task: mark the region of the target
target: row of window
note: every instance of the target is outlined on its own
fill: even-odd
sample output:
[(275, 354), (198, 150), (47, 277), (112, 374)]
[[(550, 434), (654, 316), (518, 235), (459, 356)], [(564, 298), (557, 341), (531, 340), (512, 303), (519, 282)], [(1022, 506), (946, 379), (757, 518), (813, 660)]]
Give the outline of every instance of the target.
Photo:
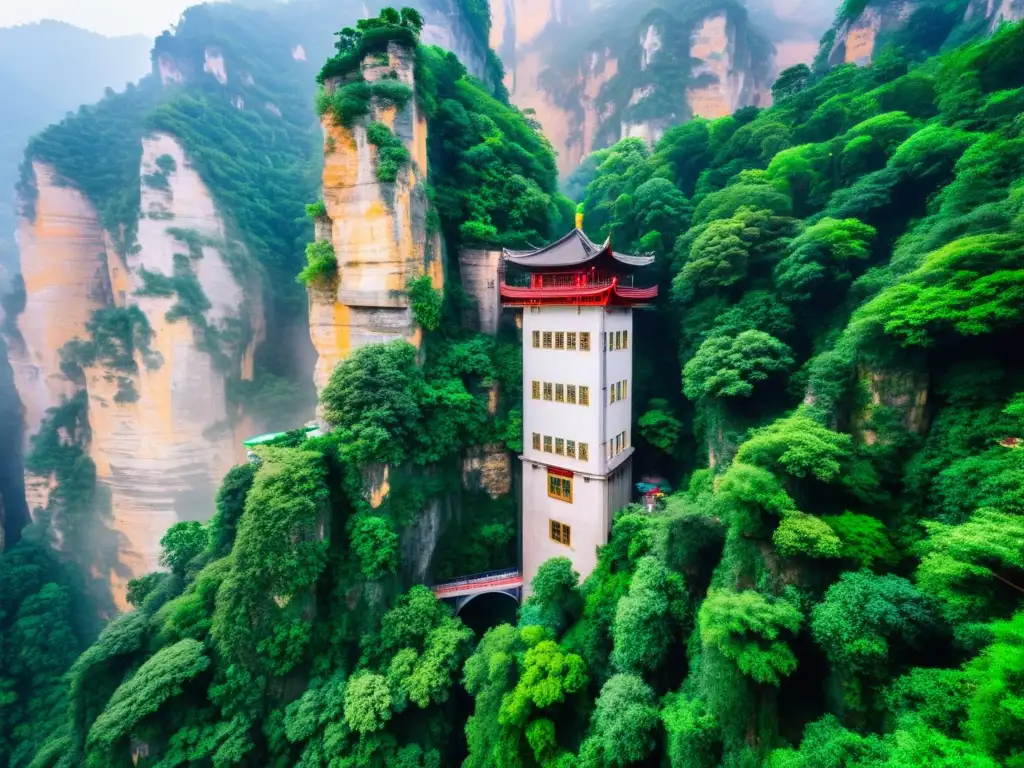
[(624, 380), (619, 382), (609, 385), (610, 397), (610, 404), (628, 398), (628, 382)]
[(615, 436), (614, 440), (610, 439), (607, 444), (608, 448), (608, 458), (609, 460), (622, 451), (628, 448), (627, 434), (625, 431)]
[[(532, 335), (532, 347), (537, 348), (574, 351), (591, 351), (591, 332), (557, 332), (533, 330)], [(628, 330), (607, 332), (608, 351), (612, 351), (628, 349)]]
[(540, 382), (541, 381), (532, 381), (532, 399), (541, 400), (543, 391), (543, 399), (561, 403), (577, 404), (589, 407), (589, 386), (564, 385), (560, 383)]
[(534, 449), (584, 461), (589, 461), (589, 444), (548, 436), (542, 436), (538, 433), (532, 433), (532, 444)]
[(607, 332), (608, 350), (609, 351), (628, 349), (628, 330), (621, 330), (623, 331)]
[(571, 546), (571, 528), (570, 526), (555, 520), (549, 520), (549, 536), (552, 541), (567, 546)]
[(554, 332), (533, 330), (532, 335), (532, 348), (538, 348), (575, 351), (577, 350), (587, 352), (591, 351), (591, 332)]

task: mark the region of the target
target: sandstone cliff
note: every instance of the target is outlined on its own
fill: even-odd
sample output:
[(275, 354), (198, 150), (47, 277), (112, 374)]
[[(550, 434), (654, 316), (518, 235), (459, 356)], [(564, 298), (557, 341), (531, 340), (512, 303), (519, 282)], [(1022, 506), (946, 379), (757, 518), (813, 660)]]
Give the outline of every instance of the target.
[[(857, 17), (840, 19), (838, 24), (823, 41), (825, 48), (822, 52), (830, 66), (844, 63), (869, 64), (887, 37), (915, 22), (917, 13), (928, 14), (932, 9), (914, 0), (870, 0)], [(948, 19), (948, 39), (958, 43), (973, 36), (991, 34), (1002, 22), (1013, 22), (1024, 19), (1024, 0), (971, 0), (962, 19)], [(919, 21), (923, 29), (928, 25), (942, 29), (941, 22), (927, 16)], [(929, 35), (934, 36), (935, 32), (932, 28)]]
[[(95, 464), (97, 481), (108, 504), (109, 526), (116, 532), (118, 568), (109, 575), (113, 594), (121, 606), (127, 579), (156, 569), (160, 538), (171, 524), (183, 519), (205, 519), (213, 512), (213, 497), (223, 474), (239, 457), (236, 407), (228, 403), (227, 379), (251, 377), (253, 348), (262, 334), (262, 309), (241, 249), (227, 240), (224, 221), (213, 204), (212, 196), (178, 142), (172, 136), (157, 134), (143, 139), (140, 177), (142, 209), (135, 246), (123, 254), (113, 245), (116, 239), (102, 229), (94, 207), (72, 186), (58, 184), (52, 169), (38, 162), (34, 167), (37, 196), (34, 219), (24, 215), (19, 231), (21, 265), (26, 291), (25, 307), (17, 318), (17, 335), (8, 339), (15, 386), (24, 408), (27, 438), (38, 432), (44, 413), (83, 386), (88, 396), (88, 439), (82, 447)], [(90, 341), (89, 323), (97, 311), (112, 308), (140, 310), (153, 334), (148, 344), (132, 349), (133, 364), (116, 370), (100, 357), (90, 361), (79, 378), (63, 363), (61, 351), (72, 340)], [(180, 295), (156, 295), (147, 285), (156, 276), (182, 278), (187, 272), (210, 305), (197, 313), (169, 319)], [(46, 507), (58, 477), (27, 479), (29, 507)], [(158, 172), (165, 180), (156, 185), (150, 180)], [(53, 510), (59, 528), (60, 510)]]
[[(428, 273), (436, 289), (443, 287), (443, 254), (439, 233), (427, 231), (428, 200), (425, 187), (427, 171), (427, 124), (413, 97), (401, 110), (373, 101), (369, 114), (350, 129), (336, 123), (329, 112), (324, 115), (325, 155), (323, 174), (323, 198), (328, 216), (318, 227), (319, 237), (330, 239), (338, 263), (337, 278), (330, 283), (314, 282), (309, 291), (310, 336), (318, 355), (314, 378), (318, 390), (325, 386), (335, 366), (359, 346), (404, 338), (419, 346), (419, 339), (405, 291), (408, 280)], [(409, 152), (412, 160), (393, 183), (378, 181), (376, 174), (377, 148), (369, 143), (366, 127), (374, 121), (388, 126)], [(395, 73), (399, 82), (415, 90), (412, 52), (392, 43), (385, 64), (368, 57), (361, 72), (370, 84)], [(340, 86), (336, 81), (327, 88)]]
[(515, 104), (523, 109), (532, 109), (558, 154), (559, 171), (564, 175), (573, 170), (587, 153), (632, 135), (654, 143), (668, 126), (691, 116), (719, 117), (745, 105), (766, 105), (775, 68), (769, 43), (747, 23), (746, 12), (739, 6), (723, 2), (720, 9), (665, 9), (652, 4), (598, 4), (580, 0), (492, 0), (491, 42), (506, 66), (506, 85)]

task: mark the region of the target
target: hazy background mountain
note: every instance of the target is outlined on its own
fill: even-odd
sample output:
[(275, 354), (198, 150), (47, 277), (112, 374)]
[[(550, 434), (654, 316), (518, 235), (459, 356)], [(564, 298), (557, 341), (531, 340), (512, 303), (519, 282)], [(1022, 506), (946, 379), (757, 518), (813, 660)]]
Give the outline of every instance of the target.
[(119, 91), (127, 82), (136, 80), (150, 70), (149, 55), (153, 40), (145, 36), (105, 37), (62, 22), (48, 20), (42, 22), (0, 29), (0, 102), (5, 116), (0, 121), (0, 276), (10, 272), (10, 265), (14, 257), (14, 188), (21, 160), (29, 137), (83, 104), (97, 101), (109, 86)]

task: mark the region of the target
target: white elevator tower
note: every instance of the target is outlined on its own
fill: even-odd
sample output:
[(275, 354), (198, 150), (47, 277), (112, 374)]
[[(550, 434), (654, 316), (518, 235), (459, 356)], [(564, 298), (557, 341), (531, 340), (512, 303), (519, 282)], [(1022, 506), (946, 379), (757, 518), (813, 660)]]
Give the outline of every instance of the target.
[(630, 502), (632, 487), (632, 390), (633, 308), (650, 303), (657, 294), (657, 287), (643, 288), (633, 284), (639, 268), (650, 264), (654, 258), (616, 254), (607, 242), (600, 246), (588, 239), (578, 227), (557, 242), (533, 251), (502, 251), (500, 291), (504, 307), (522, 307), (524, 397), (523, 401), (522, 562), (525, 593), (540, 565), (551, 557), (567, 556), (583, 579), (596, 567), (598, 547), (607, 543), (613, 514)]

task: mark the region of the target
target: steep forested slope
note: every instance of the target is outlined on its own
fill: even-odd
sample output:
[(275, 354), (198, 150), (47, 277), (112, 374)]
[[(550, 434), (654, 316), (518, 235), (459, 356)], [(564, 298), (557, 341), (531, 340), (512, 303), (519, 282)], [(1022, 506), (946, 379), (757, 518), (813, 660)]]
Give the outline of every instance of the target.
[[(1015, 346), (1024, 322), (1024, 24), (939, 55), (931, 42), (883, 51), (870, 66), (787, 70), (774, 87), (775, 106), (672, 127), (653, 149), (632, 138), (596, 154), (582, 207), (591, 236), (655, 254), (668, 301), (636, 322), (637, 463), (659, 467), (687, 488), (649, 515), (632, 506), (619, 514), (595, 572), (581, 585), (565, 559), (545, 563), (515, 624), (501, 624), (478, 638), (425, 588), (407, 583), (403, 535), (430, 498), (442, 493), (457, 452), (483, 439), (516, 443), (517, 351), (513, 343), (468, 334), (459, 327), (460, 292), (410, 284), (413, 314), (427, 334), (421, 354), (406, 342), (364, 346), (337, 368), (320, 400), (332, 433), (308, 442), (291, 435), (224, 479), (214, 520), (177, 524), (162, 540), (164, 572), (133, 581), (129, 598), (138, 609), (116, 619), (70, 669), (67, 717), (18, 713), (51, 737), (32, 765), (467, 766), (771, 766), (779, 768), (1019, 765), (1024, 756), (1022, 450), (1024, 372)], [(424, 109), (430, 113), (437, 224), (454, 241), (550, 236), (560, 225), (552, 155), (521, 116), (467, 78), (451, 58), (417, 46)], [(416, 16), (388, 14), (344, 36), (324, 75), (344, 78), (319, 104), (340, 121), (364, 118), (370, 96), (400, 101), (413, 95), (390, 84), (375, 95), (357, 72), (359, 59), (396, 39), (413, 44)], [(447, 546), (451, 562), (498, 566), (488, 555), (508, 546), (507, 519), (482, 508)], [(377, 179), (410, 161), (379, 128)], [(523, 213), (500, 180), (522, 175), (534, 204)], [(387, 466), (392, 485), (385, 500), (368, 498), (367, 486)], [(33, 669), (8, 662), (17, 692), (31, 687)], [(496, 379), (509, 396), (493, 419), (487, 394)]]
[[(517, 344), (460, 329), (462, 305), (455, 291), (443, 298), (426, 277), (408, 286), (415, 320), (425, 334), (419, 354), (408, 342), (363, 346), (336, 369), (320, 400), (324, 418), (335, 430), (328, 436), (305, 442), (297, 432), (260, 451), (261, 465), (238, 466), (227, 474), (210, 523), (184, 522), (172, 527), (162, 541), (161, 564), (170, 570), (131, 581), (127, 597), (137, 610), (114, 620), (70, 670), (67, 718), (13, 701), (11, 727), (48, 739), (32, 765), (179, 765), (183, 764), (314, 765), (340, 752), (351, 755), (346, 764), (439, 765), (461, 760), (460, 733), (467, 702), (453, 693), (459, 667), (471, 649), (472, 633), (422, 586), (410, 590), (410, 560), (418, 558), (419, 519), (431, 505), (462, 505), (461, 518), (450, 522), (430, 569), (441, 576), (514, 563), (514, 518), (507, 495), (497, 499), (465, 487), (462, 455), (468, 447), (497, 442), (519, 443), (520, 370)], [(550, 237), (572, 208), (559, 203), (551, 148), (520, 113), (490, 94), (450, 53), (415, 42), (423, 20), (410, 10), (386, 15), (344, 35), (322, 78), (347, 78), (320, 100), (324, 113), (341, 122), (369, 109), (359, 65), (397, 40), (416, 53), (417, 93), (432, 137), (429, 152), (436, 206), (430, 217), (454, 246), (462, 239)], [(14, 657), (5, 665), (8, 688), (23, 695), (43, 684)], [(387, 79), (375, 98), (408, 99), (413, 91)], [(388, 487), (375, 499), (370, 487), (383, 470)], [(13, 620), (6, 632), (20, 640), (26, 629)], [(387, 174), (383, 155), (377, 156), (377, 174)], [(392, 151), (394, 163), (412, 160)]]

